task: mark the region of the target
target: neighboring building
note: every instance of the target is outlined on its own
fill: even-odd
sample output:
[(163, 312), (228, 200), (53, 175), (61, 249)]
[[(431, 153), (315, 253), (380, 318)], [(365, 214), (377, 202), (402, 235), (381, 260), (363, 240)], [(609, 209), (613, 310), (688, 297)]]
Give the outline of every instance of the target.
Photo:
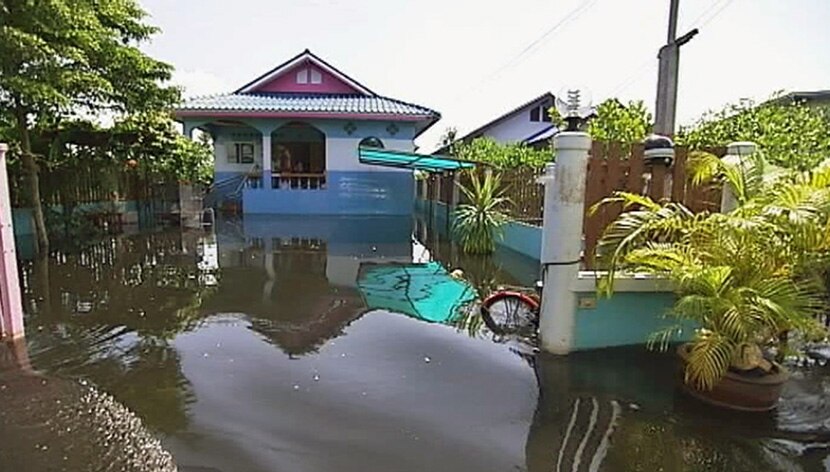
[[(457, 142), (468, 143), (479, 137), (489, 137), (500, 143), (522, 143), (532, 146), (546, 146), (558, 129), (551, 121), (548, 111), (555, 103), (554, 95), (548, 92), (541, 95), (529, 101), (468, 133), (462, 137), (456, 139)], [(436, 152), (440, 154), (447, 151), (446, 147)]]
[(825, 107), (830, 105), (830, 90), (820, 90), (818, 91), (797, 91), (788, 93), (774, 100), (774, 101), (779, 102), (788, 103), (786, 102), (801, 103), (813, 107)]
[(197, 128), (212, 135), (215, 148), (215, 197), (219, 200), (228, 197), (241, 200), (244, 213), (305, 214), (409, 214), (412, 210), (414, 192), (413, 171), (361, 164), (358, 159), (358, 145), (367, 145), (400, 151), (413, 151), (415, 138), (439, 120), (440, 115), (431, 109), (378, 95), (307, 50), (229, 94), (190, 99), (175, 109), (176, 118), (183, 123), (187, 136)]

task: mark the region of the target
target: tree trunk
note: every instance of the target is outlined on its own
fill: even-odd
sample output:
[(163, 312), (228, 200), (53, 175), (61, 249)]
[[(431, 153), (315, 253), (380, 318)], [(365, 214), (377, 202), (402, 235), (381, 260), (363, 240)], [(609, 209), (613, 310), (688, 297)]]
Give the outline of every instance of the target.
[(45, 255), (49, 249), (49, 242), (41, 199), (39, 183), (39, 168), (32, 153), (30, 136), (26, 118), (26, 113), (19, 109), (16, 114), (20, 135), (21, 155), (24, 171), (27, 176), (29, 191), (29, 202), (33, 210), (33, 215), (38, 252)]

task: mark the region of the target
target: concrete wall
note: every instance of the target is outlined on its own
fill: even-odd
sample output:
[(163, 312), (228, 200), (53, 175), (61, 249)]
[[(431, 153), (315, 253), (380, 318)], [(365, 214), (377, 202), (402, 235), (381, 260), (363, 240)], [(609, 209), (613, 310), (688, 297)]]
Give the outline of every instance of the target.
[(676, 320), (665, 317), (675, 302), (676, 298), (668, 282), (663, 279), (627, 277), (620, 276), (615, 284), (615, 292), (610, 298), (598, 297), (596, 291), (596, 277), (594, 272), (582, 272), (572, 288), (577, 293), (577, 305), (572, 350), (586, 350), (611, 347), (645, 344), (651, 334), (675, 325), (683, 326), (682, 333), (673, 341), (685, 341), (691, 339), (696, 326), (688, 322), (680, 323)]

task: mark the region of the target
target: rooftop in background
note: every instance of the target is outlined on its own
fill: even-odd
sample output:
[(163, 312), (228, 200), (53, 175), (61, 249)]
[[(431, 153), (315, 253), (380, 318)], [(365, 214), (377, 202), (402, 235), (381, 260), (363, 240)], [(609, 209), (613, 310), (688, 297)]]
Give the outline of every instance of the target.
[(811, 106), (830, 105), (830, 90), (819, 90), (815, 91), (795, 91), (786, 94), (771, 101), (778, 103), (787, 103), (785, 102), (802, 103)]
[(416, 122), (416, 134), (420, 134), (440, 119), (440, 113), (426, 107), (379, 95), (342, 72), (309, 51), (306, 50), (258, 77), (232, 93), (187, 99), (174, 110), (177, 118), (199, 117), (214, 118), (274, 118), (309, 119), (313, 118), (406, 121)]
[[(531, 145), (537, 145), (550, 139), (558, 130), (551, 122), (548, 110), (555, 105), (555, 96), (548, 91), (538, 96), (501, 115), (457, 139), (455, 141), (467, 143), (477, 138), (488, 136), (501, 143), (516, 142)], [(436, 153), (446, 153), (448, 146), (437, 149)]]

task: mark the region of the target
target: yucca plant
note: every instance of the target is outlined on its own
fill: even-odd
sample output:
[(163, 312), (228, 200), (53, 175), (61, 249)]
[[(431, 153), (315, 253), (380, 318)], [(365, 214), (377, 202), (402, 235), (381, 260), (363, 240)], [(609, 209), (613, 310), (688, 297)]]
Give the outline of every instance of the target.
[(494, 252), (496, 239), (502, 236), (503, 226), (510, 220), (504, 210), (505, 206), (509, 204), (509, 200), (504, 194), (505, 190), (502, 186), (500, 174), (485, 172), (482, 178), (480, 173), (470, 172), (469, 186), (458, 184), (461, 191), (466, 198), (466, 203), (458, 205), (454, 212), (453, 231), (459, 241), (464, 252), (470, 254), (489, 254)]
[[(725, 187), (735, 195), (739, 207), (726, 214), (693, 213), (680, 203), (671, 202), (659, 203), (643, 196), (619, 193), (599, 204), (621, 203), (626, 210), (607, 227), (597, 249), (600, 262), (609, 269), (602, 286), (607, 293), (613, 290), (614, 272), (620, 270), (664, 275), (673, 282), (678, 298), (669, 315), (680, 320), (691, 320), (699, 326), (693, 339), (685, 374), (686, 382), (701, 390), (712, 389), (731, 367), (768, 369), (769, 365), (761, 355), (761, 346), (778, 343), (781, 333), (791, 330), (813, 331), (816, 327), (815, 316), (825, 308), (824, 290), (811, 266), (816, 260), (825, 260), (830, 246), (830, 227), (828, 221), (830, 172), (823, 170), (807, 174), (781, 174), (771, 180), (766, 177), (760, 156), (735, 165), (703, 157), (691, 166), (693, 178), (703, 182), (705, 176), (720, 179)], [(649, 344), (665, 347), (677, 327), (654, 334)]]

